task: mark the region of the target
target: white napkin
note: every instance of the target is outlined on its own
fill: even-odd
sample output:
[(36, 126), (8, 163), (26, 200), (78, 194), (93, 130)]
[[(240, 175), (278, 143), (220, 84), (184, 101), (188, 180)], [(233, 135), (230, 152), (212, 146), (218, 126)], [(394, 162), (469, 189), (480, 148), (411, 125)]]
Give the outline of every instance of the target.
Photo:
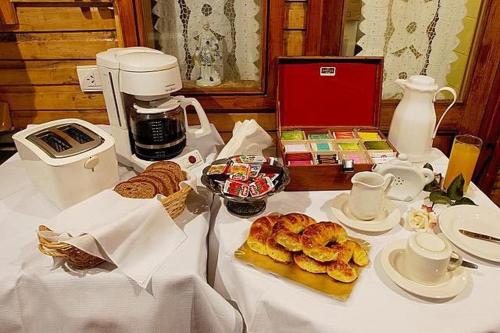
[(111, 190), (106, 190), (82, 202), (63, 211), (45, 224), (55, 232), (45, 234), (51, 238), (68, 243), (86, 252), (117, 265), (118, 269), (135, 281), (145, 289), (154, 272), (167, 257), (186, 239), (186, 235), (174, 222), (160, 202), (156, 199), (132, 199), (123, 197)]
[(234, 155), (246, 154), (251, 155), (262, 155), (262, 151), (272, 145), (272, 137), (253, 119), (242, 122), (236, 122), (233, 131), (233, 135), (231, 139), (218, 155), (218, 159), (227, 158)]

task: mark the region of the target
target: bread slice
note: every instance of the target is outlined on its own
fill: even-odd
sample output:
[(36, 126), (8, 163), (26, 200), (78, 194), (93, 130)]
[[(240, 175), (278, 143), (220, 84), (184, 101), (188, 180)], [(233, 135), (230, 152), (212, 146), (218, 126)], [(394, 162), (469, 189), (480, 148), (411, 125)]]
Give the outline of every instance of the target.
[(157, 192), (157, 190), (153, 183), (145, 181), (136, 181), (134, 182), (128, 181), (117, 184), (114, 189), (118, 194), (124, 197), (131, 198), (140, 198), (144, 199), (149, 198), (154, 198)]
[(168, 196), (174, 193), (178, 190), (178, 186), (176, 182), (173, 178), (168, 171), (164, 170), (154, 169), (156, 170), (146, 171), (141, 174), (141, 175), (154, 177), (160, 179), (165, 189), (163, 195)]
[(148, 175), (145, 175), (142, 173), (137, 176), (130, 178), (129, 181), (134, 182), (139, 181), (152, 182), (155, 187), (157, 191), (156, 195), (157, 194), (163, 194), (167, 191), (161, 179)]
[(177, 163), (169, 161), (160, 161), (154, 163), (150, 165), (146, 168), (146, 171), (158, 170), (162, 170), (171, 172), (175, 177), (178, 182), (185, 180), (184, 173), (183, 173), (181, 168)]

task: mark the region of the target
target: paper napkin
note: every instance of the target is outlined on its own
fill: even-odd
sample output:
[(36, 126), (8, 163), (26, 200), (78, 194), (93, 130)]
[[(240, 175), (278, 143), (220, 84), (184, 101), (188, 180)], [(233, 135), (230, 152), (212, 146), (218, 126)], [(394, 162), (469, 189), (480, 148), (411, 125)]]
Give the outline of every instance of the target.
[(262, 155), (262, 151), (272, 145), (272, 137), (253, 119), (240, 122), (241, 121), (236, 122), (233, 131), (233, 135), (231, 139), (218, 155), (218, 159), (227, 158), (231, 156), (243, 154), (254, 155)]
[(86, 252), (117, 265), (118, 269), (135, 281), (145, 289), (153, 274), (165, 259), (186, 239), (186, 235), (174, 222), (160, 202), (156, 199), (137, 199), (125, 198), (111, 190), (106, 190), (82, 202), (63, 211), (45, 225), (53, 230), (51, 237), (70, 244)]

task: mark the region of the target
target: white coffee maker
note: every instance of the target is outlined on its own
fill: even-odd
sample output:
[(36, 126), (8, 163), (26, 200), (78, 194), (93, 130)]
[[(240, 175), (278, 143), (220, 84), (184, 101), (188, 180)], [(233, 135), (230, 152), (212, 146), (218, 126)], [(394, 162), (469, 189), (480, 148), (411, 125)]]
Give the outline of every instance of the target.
[[(169, 95), (183, 87), (177, 58), (157, 50), (143, 47), (131, 47), (129, 48), (113, 48), (97, 54), (96, 59), (98, 69), (101, 79), (107, 112), (110, 124), (110, 133), (115, 138), (118, 161), (123, 164), (141, 170), (154, 161), (169, 159), (179, 155), (191, 138), (197, 138), (210, 134), (211, 128), (206, 115), (201, 105), (196, 99)], [(186, 108), (189, 104), (193, 106), (198, 116), (201, 126), (194, 128), (187, 125)]]

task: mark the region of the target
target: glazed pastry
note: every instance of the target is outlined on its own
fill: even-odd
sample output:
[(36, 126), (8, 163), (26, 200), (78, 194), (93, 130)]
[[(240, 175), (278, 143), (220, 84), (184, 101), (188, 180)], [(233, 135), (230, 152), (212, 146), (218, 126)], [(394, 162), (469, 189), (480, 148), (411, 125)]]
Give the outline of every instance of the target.
[(308, 272), (315, 273), (315, 274), (326, 273), (327, 271), (327, 264), (322, 262), (317, 261), (309, 257), (302, 253), (295, 253), (293, 256), (294, 262), (302, 269)]
[(290, 251), (296, 252), (302, 250), (302, 246), (300, 234), (306, 227), (317, 222), (314, 219), (304, 214), (296, 213), (290, 213), (279, 218), (273, 228), (273, 235), (278, 243)]
[(267, 255), (276, 261), (284, 263), (288, 263), (292, 262), (292, 252), (287, 250), (286, 248), (276, 242), (275, 238), (271, 236), (267, 240), (266, 245)]
[(369, 263), (369, 259), (368, 255), (366, 251), (361, 245), (354, 241), (350, 240), (348, 240), (344, 245), (352, 250), (352, 259), (355, 264), (359, 266), (365, 266)]
[(248, 246), (254, 251), (258, 253), (263, 255), (267, 255), (266, 243), (272, 232), (273, 227), (278, 219), (280, 215), (270, 215), (261, 217), (254, 221), (251, 226), (247, 241)]
[(301, 239), (304, 254), (318, 261), (323, 262), (335, 260), (337, 259), (338, 251), (336, 248), (326, 246), (330, 243), (336, 243), (343, 244), (347, 239), (347, 234), (344, 228), (337, 223), (329, 222), (321, 222), (319, 223), (313, 224), (306, 227), (302, 234)]
[(331, 263), (327, 266), (327, 274), (334, 279), (341, 282), (348, 283), (352, 282), (357, 279), (358, 275), (357, 270), (346, 262), (338, 260)]

